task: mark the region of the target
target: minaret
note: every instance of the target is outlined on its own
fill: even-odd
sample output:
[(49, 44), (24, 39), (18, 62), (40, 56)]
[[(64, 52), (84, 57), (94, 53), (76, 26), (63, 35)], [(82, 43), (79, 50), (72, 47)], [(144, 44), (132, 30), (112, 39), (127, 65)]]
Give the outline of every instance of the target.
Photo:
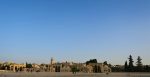
[(54, 64), (54, 60), (52, 56), (51, 59), (51, 65)]
[(55, 67), (54, 66), (55, 62), (53, 58), (54, 57), (51, 57), (51, 61), (49, 67), (50, 72), (55, 72)]

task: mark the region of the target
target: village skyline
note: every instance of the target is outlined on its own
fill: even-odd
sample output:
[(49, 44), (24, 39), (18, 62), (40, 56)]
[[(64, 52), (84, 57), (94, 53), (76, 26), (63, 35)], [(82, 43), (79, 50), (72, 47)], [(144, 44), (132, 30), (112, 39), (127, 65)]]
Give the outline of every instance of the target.
[[(51, 59), (53, 59), (55, 63), (66, 63), (66, 62), (69, 62), (69, 63), (86, 63), (88, 60), (96, 59), (97, 63), (104, 63), (104, 62), (107, 62), (108, 64), (111, 64), (111, 65), (124, 65), (125, 64), (125, 62), (129, 62), (129, 60), (128, 59), (129, 59), (129, 55), (127, 59), (123, 61), (124, 62), (123, 64), (114, 64), (106, 60), (102, 60), (101, 61), (99, 59), (96, 59), (96, 58), (87, 59), (86, 61), (73, 61), (73, 60), (62, 60), (61, 62), (60, 60), (57, 60), (57, 58), (52, 57), (49, 59), (49, 62), (31, 62), (31, 61), (25, 61), (25, 62), (16, 62), (16, 61), (9, 61), (9, 60), (8, 61), (0, 61), (0, 63), (7, 63), (8, 62), (8, 63), (19, 63), (19, 64), (31, 63), (31, 64), (49, 64), (51, 62)], [(135, 59), (132, 57), (133, 60), (133, 65), (136, 66), (138, 60), (138, 57), (140, 57), (141, 58), (141, 63), (142, 63), (142, 65), (150, 65), (150, 64), (145, 64), (145, 63), (143, 63), (143, 59), (140, 56), (137, 56), (137, 58)], [(131, 55), (132, 56), (132, 55)]]
[(0, 0), (0, 77), (150, 77), (150, 0)]
[(136, 62), (137, 56), (141, 56), (143, 63), (149, 65), (150, 63), (149, 59), (150, 49), (150, 8), (150, 0), (109, 0), (111, 1), (100, 0), (57, 0), (0, 0), (0, 57), (0, 61), (12, 61), (18, 63), (30, 62), (33, 63), (49, 63), (50, 58), (53, 57), (59, 62), (60, 61), (84, 62), (90, 59), (96, 59), (100, 62), (108, 61), (110, 63), (114, 65), (119, 64), (123, 65), (126, 60), (130, 54), (133, 56), (134, 61)]

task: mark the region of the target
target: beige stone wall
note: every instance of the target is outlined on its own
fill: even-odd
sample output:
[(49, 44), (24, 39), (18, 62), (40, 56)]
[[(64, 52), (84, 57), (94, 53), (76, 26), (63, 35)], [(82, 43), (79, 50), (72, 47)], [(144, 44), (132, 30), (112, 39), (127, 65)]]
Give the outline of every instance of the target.
[(55, 67), (52, 65), (50, 65), (49, 70), (51, 72), (55, 72)]
[(10, 70), (14, 72), (16, 72), (18, 69), (18, 71), (23, 70), (25, 70), (23, 69), (27, 66), (24, 64), (11, 64), (10, 66)]
[(71, 70), (71, 68), (69, 66), (65, 66), (60, 68), (60, 72), (70, 72)]

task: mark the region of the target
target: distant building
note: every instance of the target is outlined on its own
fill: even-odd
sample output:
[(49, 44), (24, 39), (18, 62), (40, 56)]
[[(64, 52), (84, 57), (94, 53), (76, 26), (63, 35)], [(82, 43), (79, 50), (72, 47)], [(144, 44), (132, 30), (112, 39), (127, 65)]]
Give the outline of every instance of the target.
[(55, 63), (57, 62), (53, 59), (55, 58), (51, 58), (50, 63), (48, 64), (40, 64), (40, 65), (33, 63), (35, 64), (29, 64), (32, 66), (27, 68), (26, 66), (28, 65), (24, 64), (8, 63), (9, 62), (1, 63), (1, 66), (2, 64), (5, 68), (5, 70), (9, 70), (15, 72), (21, 71), (34, 72), (49, 72), (47, 71), (52, 72), (71, 72), (74, 67), (75, 67), (78, 72), (94, 73), (104, 73), (111, 72), (111, 68), (106, 65), (105, 65), (102, 63), (89, 63), (88, 65), (85, 63), (80, 63), (66, 62), (68, 61), (60, 63)]
[(89, 63), (89, 66), (92, 66), (92, 72), (97, 73), (102, 73), (111, 72), (111, 68), (106, 65), (105, 65), (102, 63)]
[(25, 64), (14, 64), (16, 63), (12, 64), (9, 66), (11, 71), (15, 72), (20, 71), (25, 71), (23, 70), (27, 67), (26, 66)]
[(102, 63), (90, 63), (87, 65), (84, 63), (70, 63), (66, 61), (67, 62), (59, 63), (55, 63), (53, 58), (52, 58), (49, 66), (50, 72), (71, 72), (71, 68), (72, 66), (76, 66), (79, 72), (95, 73), (102, 73), (111, 72), (111, 68), (106, 65), (105, 65)]
[(71, 66), (70, 68), (71, 65), (72, 64), (67, 62), (63, 63), (54, 63), (54, 60), (52, 58), (49, 66), (50, 73), (51, 72), (71, 72)]

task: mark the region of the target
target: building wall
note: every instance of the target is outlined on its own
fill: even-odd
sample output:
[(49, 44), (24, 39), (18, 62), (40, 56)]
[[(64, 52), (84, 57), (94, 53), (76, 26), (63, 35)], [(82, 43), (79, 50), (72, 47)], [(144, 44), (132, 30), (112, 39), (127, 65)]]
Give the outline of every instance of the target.
[(26, 65), (24, 64), (11, 64), (10, 66), (10, 70), (14, 72), (20, 71), (24, 71), (24, 68), (26, 68)]

